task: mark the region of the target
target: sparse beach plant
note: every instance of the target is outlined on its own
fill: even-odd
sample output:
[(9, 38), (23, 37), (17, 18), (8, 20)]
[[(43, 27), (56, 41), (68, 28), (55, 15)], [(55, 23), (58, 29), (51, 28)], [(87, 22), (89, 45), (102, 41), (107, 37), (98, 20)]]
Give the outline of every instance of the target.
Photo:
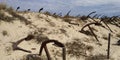
[(119, 33), (117, 34), (115, 35), (120, 38), (120, 33)]
[(78, 40), (72, 42), (66, 43), (67, 53), (68, 54), (71, 56), (74, 56), (78, 58), (81, 56), (87, 57), (86, 52), (87, 51), (91, 52), (93, 49), (93, 47), (91, 46), (86, 45)]
[(102, 35), (102, 38), (106, 40), (108, 40), (108, 36), (106, 35)]
[(84, 15), (79, 18), (83, 21), (84, 21), (88, 19), (88, 17)]
[(44, 55), (40, 56), (37, 54), (27, 54), (29, 55), (25, 55), (23, 58), (23, 60), (47, 60), (47, 57)]
[(0, 21), (12, 22), (14, 19), (14, 18), (8, 16), (4, 16), (6, 15), (2, 12), (0, 12)]
[(51, 16), (52, 14), (48, 11), (44, 12), (45, 15), (47, 15)]
[[(31, 23), (31, 22), (27, 20), (27, 19), (22, 16), (21, 16), (14, 11), (12, 7), (7, 7), (7, 5), (5, 4), (0, 4), (0, 20), (2, 21), (11, 22), (15, 20), (16, 20), (17, 17), (20, 21), (25, 22), (26, 25)], [(12, 16), (13, 17), (6, 16), (4, 12), (6, 12)], [(2, 11), (3, 9), (3, 13)]]
[(2, 3), (0, 3), (0, 10), (3, 10), (1, 9), (5, 10), (7, 8), (6, 4)]
[(63, 20), (68, 23), (72, 22), (70, 21), (72, 20), (68, 18), (64, 18)]
[(107, 60), (106, 55), (100, 54), (98, 55), (90, 56), (85, 58), (85, 60)]
[(3, 36), (7, 36), (8, 34), (9, 33), (5, 30), (3, 31), (2, 32)]
[(39, 34), (36, 38), (36, 42), (39, 43), (43, 43), (41, 42), (45, 41), (50, 39), (46, 36), (42, 34)]

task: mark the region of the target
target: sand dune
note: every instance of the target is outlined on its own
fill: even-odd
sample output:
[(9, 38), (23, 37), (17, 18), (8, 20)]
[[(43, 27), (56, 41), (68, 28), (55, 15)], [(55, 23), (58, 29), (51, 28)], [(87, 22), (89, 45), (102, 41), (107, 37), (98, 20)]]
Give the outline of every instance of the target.
[[(51, 39), (57, 40), (62, 43), (66, 46), (67, 53), (66, 58), (66, 60), (95, 60), (95, 56), (96, 58), (96, 60), (102, 60), (106, 59), (107, 52), (108, 34), (110, 32), (108, 28), (106, 29), (102, 27), (94, 25), (91, 25), (91, 26), (98, 38), (100, 42), (98, 43), (94, 37), (94, 36), (84, 34), (84, 33), (79, 32), (84, 25), (88, 23), (93, 22), (91, 19), (89, 19), (85, 22), (81, 21), (77, 21), (80, 19), (76, 18), (70, 18), (71, 22), (77, 24), (79, 24), (79, 26), (77, 25), (71, 24), (67, 22), (65, 22), (63, 18), (56, 18), (52, 16), (46, 15), (42, 13), (29, 12), (25, 13), (16, 13), (23, 17), (27, 19), (27, 20), (31, 22), (31, 23), (27, 25), (19, 20), (20, 19), (16, 18), (15, 21), (11, 22), (0, 21), (0, 58), (1, 58), (0, 60), (25, 60), (26, 56), (29, 54), (38, 54), (41, 44), (42, 39), (39, 38), (41, 35), (40, 34)], [(120, 35), (120, 28), (114, 25), (110, 24), (108, 24), (113, 31), (111, 38), (111, 42), (110, 59), (113, 60), (119, 60), (120, 58), (120, 47), (116, 45), (112, 45), (115, 44), (120, 38), (120, 36), (117, 35)], [(18, 50), (13, 51), (12, 43), (10, 42), (15, 42), (26, 37), (26, 36), (30, 34), (32, 34), (36, 36), (37, 38), (35, 38), (29, 41), (24, 41), (18, 46), (24, 49), (32, 51), (32, 53), (29, 53)], [(53, 60), (62, 60), (61, 49), (61, 48), (56, 47), (51, 44), (49, 44), (47, 45), (51, 55), (52, 59)], [(42, 58), (46, 59), (46, 56), (44, 52), (42, 55)], [(6, 16), (12, 16), (6, 12)], [(85, 29), (85, 30), (89, 30), (87, 26)]]

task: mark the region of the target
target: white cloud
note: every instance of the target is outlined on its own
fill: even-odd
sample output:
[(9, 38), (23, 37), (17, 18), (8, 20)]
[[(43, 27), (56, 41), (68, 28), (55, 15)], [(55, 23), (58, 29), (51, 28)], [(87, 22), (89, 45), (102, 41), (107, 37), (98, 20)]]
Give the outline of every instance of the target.
[[(119, 12), (120, 8), (119, 4), (120, 6), (120, 0), (5, 0), (8, 1), (8, 4), (16, 8), (16, 7), (20, 5), (22, 7), (26, 9), (26, 8), (30, 8), (37, 11), (39, 8), (43, 7), (47, 10), (49, 11), (58, 12), (58, 13), (61, 12), (68, 12), (68, 10), (72, 10), (71, 14), (73, 11), (75, 15), (75, 13), (78, 14), (79, 12), (83, 12), (83, 13), (91, 11), (95, 11), (107, 13)], [(0, 0), (1, 1), (3, 0)]]
[(93, 6), (97, 5), (110, 4), (115, 4), (115, 5), (120, 3), (120, 0), (73, 0), (75, 1), (72, 0), (71, 3), (75, 5), (73, 6)]

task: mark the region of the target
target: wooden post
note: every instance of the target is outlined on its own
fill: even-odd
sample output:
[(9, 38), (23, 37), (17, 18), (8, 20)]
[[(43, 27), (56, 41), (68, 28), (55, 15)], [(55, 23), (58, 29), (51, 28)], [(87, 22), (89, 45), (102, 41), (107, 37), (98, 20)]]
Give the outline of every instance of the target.
[(109, 32), (108, 41), (108, 46), (107, 55), (107, 59), (111, 58), (110, 57), (110, 46), (111, 34)]
[(63, 60), (66, 60), (66, 48), (65, 47), (61, 48), (63, 49)]

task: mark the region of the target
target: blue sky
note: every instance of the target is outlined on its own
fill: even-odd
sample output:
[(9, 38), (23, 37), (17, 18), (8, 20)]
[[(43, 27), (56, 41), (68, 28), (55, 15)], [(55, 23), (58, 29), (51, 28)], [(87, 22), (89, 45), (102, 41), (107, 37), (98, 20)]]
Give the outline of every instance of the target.
[(110, 16), (115, 15), (119, 15), (120, 13), (120, 0), (0, 0), (0, 2), (4, 2), (10, 6), (14, 7), (12, 8), (17, 8), (19, 5), (21, 8), (21, 10), (26, 10), (30, 8), (32, 11), (38, 11), (42, 6), (44, 9), (44, 11), (49, 11), (53, 13), (54, 12), (59, 13), (63, 12), (61, 13), (66, 14), (70, 9), (71, 11), (72, 12), (69, 14), (73, 15), (78, 15), (78, 14), (82, 15), (86, 15), (93, 11), (97, 11), (98, 14), (106, 15)]

